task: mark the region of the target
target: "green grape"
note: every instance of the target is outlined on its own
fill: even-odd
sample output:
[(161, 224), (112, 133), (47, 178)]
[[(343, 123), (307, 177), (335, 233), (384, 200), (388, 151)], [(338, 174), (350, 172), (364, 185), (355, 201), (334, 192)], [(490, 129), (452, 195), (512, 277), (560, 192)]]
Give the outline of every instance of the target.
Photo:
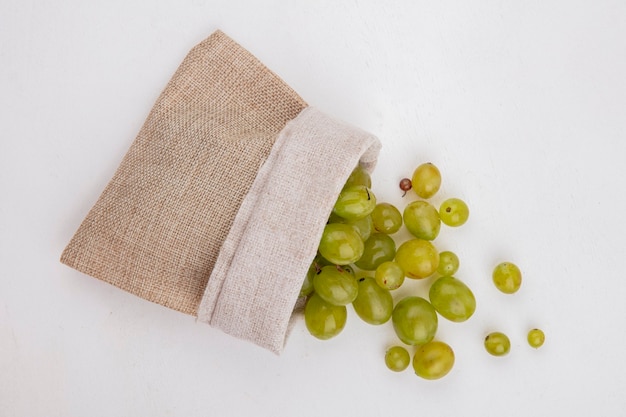
[(402, 215), (398, 209), (394, 205), (387, 203), (378, 203), (371, 214), (373, 222), (373, 226), (375, 230), (381, 233), (392, 234), (397, 232), (402, 225)]
[(376, 269), (375, 274), (375, 280), (380, 287), (389, 290), (394, 290), (400, 287), (403, 283), (405, 279), (405, 273), (398, 263), (393, 261), (382, 262)]
[(317, 272), (317, 266), (314, 261), (309, 268), (306, 275), (300, 290), (299, 297), (305, 297), (311, 294), (314, 290), (313, 279)]
[(411, 360), (410, 355), (406, 348), (399, 346), (393, 346), (386, 351), (385, 358), (385, 363), (387, 368), (395, 372), (399, 372), (405, 370), (409, 365)]
[(456, 254), (450, 251), (444, 251), (439, 253), (439, 265), (437, 271), (440, 275), (445, 276), (450, 276), (454, 275), (457, 271), (460, 264), (459, 259)]
[(410, 203), (405, 207), (403, 217), (404, 224), (411, 233), (411, 234), (420, 239), (432, 241), (438, 236), (441, 225), (439, 214), (434, 206), (425, 201), (418, 200)]
[(434, 338), (438, 325), (437, 313), (433, 306), (426, 300), (417, 296), (408, 296), (399, 301), (394, 308), (392, 314), (392, 321), (394, 329), (397, 335), (402, 342), (409, 345), (421, 345), (430, 341)]
[(345, 188), (357, 185), (362, 185), (371, 188), (372, 184), (370, 175), (359, 163), (352, 172), (344, 185), (344, 189)]
[(359, 259), (363, 253), (364, 247), (363, 241), (354, 227), (350, 225), (338, 223), (332, 223), (325, 226), (324, 231), (318, 249), (321, 256), (332, 263), (339, 265), (345, 265), (353, 263)]
[(376, 205), (376, 198), (373, 192), (367, 187), (363, 185), (358, 185), (345, 188), (341, 191), (335, 204), (333, 210), (334, 213), (348, 220), (357, 220), (370, 214), (374, 209)]
[(439, 216), (442, 222), (447, 225), (453, 227), (457, 227), (463, 225), (468, 220), (469, 214), (469, 208), (463, 200), (456, 198), (451, 198), (444, 201), (441, 205), (439, 211)]
[(451, 347), (446, 343), (439, 341), (432, 341), (418, 347), (413, 358), (413, 367), (417, 375), (425, 379), (432, 380), (440, 379), (448, 374), (454, 365), (455, 361), (455, 356)]
[(441, 175), (437, 167), (431, 163), (424, 163), (417, 167), (412, 176), (412, 187), (413, 189), (419, 197), (426, 199), (430, 198), (436, 194), (440, 187), (441, 183)]
[(359, 279), (358, 288), (358, 294), (356, 298), (352, 303), (354, 310), (361, 319), (369, 324), (378, 325), (385, 323), (390, 319), (393, 309), (393, 300), (389, 291), (380, 287), (373, 278), (366, 277)]
[(415, 279), (420, 279), (429, 277), (436, 271), (439, 263), (439, 255), (436, 249), (432, 243), (428, 241), (420, 239), (411, 239), (401, 244), (397, 250), (395, 260), (405, 272), (407, 277)]
[(329, 218), (328, 223), (338, 223), (347, 224), (353, 226), (359, 234), (364, 242), (369, 238), (374, 229), (374, 227), (371, 215), (366, 216), (360, 219), (350, 221), (341, 217), (332, 212)]
[(389, 235), (381, 233), (373, 233), (370, 237), (364, 244), (364, 248), (361, 258), (354, 263), (359, 268), (365, 270), (375, 270), (378, 266), (384, 262), (393, 260), (396, 253), (396, 249), (395, 242)]
[(461, 281), (451, 276), (445, 276), (436, 280), (431, 286), (429, 292), (429, 298), (431, 303), (440, 315), (454, 322), (462, 322), (467, 320), (474, 314), (476, 307), (476, 301), (471, 289)]
[(490, 355), (499, 356), (503, 356), (509, 353), (510, 349), (510, 341), (508, 337), (503, 333), (499, 332), (492, 332), (485, 337), (484, 344), (485, 348)]
[(347, 318), (347, 310), (345, 306), (336, 306), (326, 302), (318, 294), (314, 293), (308, 299), (304, 310), (305, 324), (310, 333), (316, 338), (324, 340), (332, 338), (341, 332), (345, 326)]
[(522, 275), (520, 269), (514, 264), (510, 262), (502, 262), (495, 267), (492, 276), (494, 284), (501, 292), (508, 294), (512, 294), (518, 291), (521, 285), (522, 279)]
[(334, 305), (346, 305), (352, 302), (357, 297), (358, 289), (358, 284), (354, 275), (350, 269), (346, 269), (334, 266), (325, 266), (313, 277), (313, 285), (316, 293), (327, 302)]
[(543, 331), (535, 328), (536, 329), (532, 329), (528, 332), (527, 339), (527, 340), (530, 346), (534, 348), (538, 348), (542, 346), (544, 344), (545, 340), (545, 335)]

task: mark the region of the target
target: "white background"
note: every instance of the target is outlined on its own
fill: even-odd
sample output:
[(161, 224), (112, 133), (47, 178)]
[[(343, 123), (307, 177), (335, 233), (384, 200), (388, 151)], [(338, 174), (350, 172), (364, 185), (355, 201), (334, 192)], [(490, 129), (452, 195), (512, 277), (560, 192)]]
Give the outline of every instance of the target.
[[(435, 415), (439, 416), (622, 415), (626, 409), (626, 277), (625, 273), (626, 197), (626, 3), (620, 0), (582, 1), (245, 1), (155, 0), (63, 1), (0, 0), (0, 416), (342, 416)], [(460, 278), (473, 288), (478, 301), (477, 313), (465, 324), (441, 321), (439, 338), (454, 346), (457, 363), (446, 379), (428, 382), (408, 371), (396, 375), (384, 368), (383, 352), (395, 339), (390, 325), (375, 327), (363, 324), (352, 311), (344, 333), (327, 343), (312, 338), (299, 320), (281, 357), (195, 322), (193, 318), (150, 303), (59, 264), (59, 255), (118, 165), (163, 87), (191, 47), (219, 28), (244, 46), (286, 81), (311, 105), (377, 135), (383, 144), (373, 188), (379, 198), (402, 206), (411, 196), (400, 198), (397, 182), (421, 162), (432, 161), (442, 170), (444, 184), (434, 203), (451, 196), (463, 197), (471, 207), (470, 221), (460, 229), (443, 229), (435, 244), (461, 256)], [(502, 259), (516, 262), (525, 274), (521, 291), (511, 297), (498, 293), (489, 280), (492, 267)], [(481, 346), (485, 333), (501, 329), (512, 338), (512, 352), (505, 358), (490, 357)], [(548, 335), (545, 347), (534, 351), (525, 342), (526, 331), (537, 325)], [(423, 293), (426, 283), (413, 282), (402, 291)]]

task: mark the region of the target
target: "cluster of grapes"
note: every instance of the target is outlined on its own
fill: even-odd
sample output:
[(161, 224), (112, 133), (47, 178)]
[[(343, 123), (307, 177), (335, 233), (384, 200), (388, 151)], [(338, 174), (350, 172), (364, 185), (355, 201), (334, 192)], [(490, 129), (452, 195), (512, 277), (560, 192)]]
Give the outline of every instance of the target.
[[(437, 379), (446, 375), (454, 365), (454, 351), (445, 343), (434, 339), (438, 326), (438, 315), (454, 322), (466, 322), (473, 314), (476, 307), (475, 297), (467, 285), (453, 276), (459, 268), (459, 259), (452, 251), (439, 252), (431, 242), (438, 236), (442, 221), (446, 226), (459, 227), (469, 219), (469, 209), (465, 202), (457, 198), (446, 199), (438, 209), (426, 201), (437, 193), (441, 184), (441, 175), (437, 167), (431, 163), (425, 163), (416, 168), (411, 179), (405, 178), (400, 183), (400, 187), (405, 193), (412, 189), (421, 199), (409, 203), (402, 214), (392, 203), (378, 203), (371, 189), (371, 179), (368, 173), (358, 166), (352, 172), (337, 200), (323, 233), (316, 257), (312, 263), (302, 287), (300, 295), (307, 298), (304, 311), (306, 327), (312, 335), (320, 339), (331, 339), (343, 330), (347, 317), (346, 305), (351, 304), (359, 317), (369, 324), (378, 325), (391, 321), (396, 334), (403, 344), (417, 347), (413, 359), (413, 367), (417, 375), (427, 379)], [(514, 264), (508, 262), (499, 265), (494, 271), (494, 283), (502, 292), (513, 293), (521, 286), (521, 274)], [(417, 296), (407, 296), (395, 303), (391, 293), (402, 285), (406, 277), (418, 280), (439, 275), (429, 288), (428, 299)], [(410, 354), (405, 347), (398, 345), (388, 349), (385, 358), (386, 366), (393, 371), (403, 371), (411, 362)], [(485, 346), (491, 354), (507, 354), (510, 344), (506, 335), (493, 333), (486, 338)], [(397, 247), (391, 235), (399, 231), (403, 224), (413, 237)], [(535, 333), (529, 343), (537, 347), (541, 345), (543, 334)], [(355, 270), (373, 272), (373, 276), (356, 278)]]

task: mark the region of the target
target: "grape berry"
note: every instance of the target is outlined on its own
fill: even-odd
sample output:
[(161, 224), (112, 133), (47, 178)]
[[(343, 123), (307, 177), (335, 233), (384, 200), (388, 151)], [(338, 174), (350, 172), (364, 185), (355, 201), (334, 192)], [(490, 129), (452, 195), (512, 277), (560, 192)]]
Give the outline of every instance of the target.
[(399, 188), (405, 193), (401, 196), (404, 197), (408, 191), (412, 189), (412, 184), (411, 180), (407, 178), (403, 178), (400, 182), (399, 184)]

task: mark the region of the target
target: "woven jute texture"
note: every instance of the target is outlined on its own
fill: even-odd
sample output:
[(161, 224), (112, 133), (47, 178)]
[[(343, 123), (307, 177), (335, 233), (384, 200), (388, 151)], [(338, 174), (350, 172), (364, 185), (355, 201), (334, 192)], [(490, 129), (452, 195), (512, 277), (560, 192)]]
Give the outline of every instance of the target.
[(306, 103), (287, 85), (247, 51), (218, 30), (190, 51), (157, 100), (141, 129), (111, 180), (63, 252), (61, 261), (71, 267), (121, 288), (143, 298), (185, 313), (195, 315), (222, 245), (241, 205), (261, 166), (267, 158), (280, 131), (306, 107)]

